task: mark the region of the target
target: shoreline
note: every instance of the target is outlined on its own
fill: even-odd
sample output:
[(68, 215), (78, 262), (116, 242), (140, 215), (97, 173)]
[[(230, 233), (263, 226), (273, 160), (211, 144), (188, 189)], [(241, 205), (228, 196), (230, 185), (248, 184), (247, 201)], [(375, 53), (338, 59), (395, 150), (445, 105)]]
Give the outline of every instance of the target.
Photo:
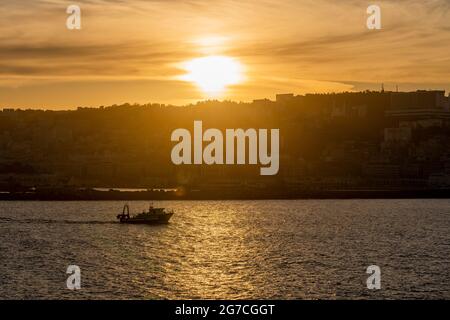
[(0, 193), (0, 201), (158, 201), (195, 200), (284, 200), (325, 199), (409, 199), (450, 199), (450, 189), (403, 190), (335, 190), (313, 191), (298, 191), (290, 192), (283, 190), (278, 192), (274, 191), (265, 192), (260, 190), (259, 191), (243, 190), (240, 193), (235, 190), (217, 190), (205, 192), (195, 191), (186, 191), (182, 193), (174, 191), (98, 191), (89, 189), (76, 191), (70, 190), (48, 189), (50, 190), (31, 192), (6, 192)]

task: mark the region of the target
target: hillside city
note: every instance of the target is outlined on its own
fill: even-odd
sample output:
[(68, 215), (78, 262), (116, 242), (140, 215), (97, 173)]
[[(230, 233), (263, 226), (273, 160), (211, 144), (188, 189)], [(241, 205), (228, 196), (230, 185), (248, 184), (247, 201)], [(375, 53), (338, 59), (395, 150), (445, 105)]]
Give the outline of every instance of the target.
[[(274, 100), (262, 99), (247, 103), (207, 101), (183, 107), (157, 104), (137, 105), (126, 104), (64, 111), (29, 110), (5, 108), (0, 112), (0, 191), (4, 193), (51, 189), (68, 190), (99, 188), (116, 188), (188, 190), (222, 193), (261, 192), (269, 196), (273, 193), (282, 194), (286, 189), (291, 193), (334, 190), (429, 190), (450, 188), (450, 102), (444, 91), (391, 92), (383, 90), (379, 92), (372, 91), (306, 95), (278, 94)], [(170, 153), (174, 144), (169, 137), (175, 128), (192, 128), (193, 120), (202, 120), (204, 128), (280, 128), (280, 169), (276, 176), (259, 176), (259, 166), (245, 165), (189, 165), (175, 166), (170, 159)]]

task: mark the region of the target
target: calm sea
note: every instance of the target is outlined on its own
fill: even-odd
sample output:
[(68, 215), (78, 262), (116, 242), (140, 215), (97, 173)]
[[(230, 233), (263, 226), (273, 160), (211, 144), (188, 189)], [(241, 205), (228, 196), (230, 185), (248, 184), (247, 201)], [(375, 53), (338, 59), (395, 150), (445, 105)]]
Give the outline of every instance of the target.
[[(300, 200), (296, 201), (195, 201), (159, 202), (154, 204), (174, 209), (176, 213), (168, 226), (145, 226), (119, 225), (114, 218), (122, 210), (123, 202), (0, 202), (0, 299), (108, 299), (195, 299), (206, 298), (241, 299), (251, 298), (258, 299), (397, 299), (450, 298), (450, 200)], [(366, 268), (374, 264), (381, 268), (381, 291), (368, 290), (366, 286)], [(66, 288), (67, 268), (70, 264), (81, 267), (81, 291), (71, 291)], [(131, 211), (136, 212), (148, 207), (148, 202), (130, 202)]]

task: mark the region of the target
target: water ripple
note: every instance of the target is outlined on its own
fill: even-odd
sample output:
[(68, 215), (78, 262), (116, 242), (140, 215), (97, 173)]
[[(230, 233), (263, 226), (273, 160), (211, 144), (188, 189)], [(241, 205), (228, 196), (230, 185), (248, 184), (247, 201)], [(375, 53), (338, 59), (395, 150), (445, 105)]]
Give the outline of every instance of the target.
[[(0, 299), (36, 299), (135, 299), (212, 299), (305, 299), (391, 299), (395, 298), (414, 299), (450, 298), (450, 276), (448, 269), (450, 262), (450, 200), (303, 200), (299, 201), (189, 201), (157, 203), (177, 211), (168, 226), (148, 226), (120, 225), (113, 220), (124, 204), (120, 202), (0, 202)], [(82, 273), (82, 290), (75, 292), (65, 289), (66, 267), (72, 264), (80, 266)], [(366, 267), (374, 263), (382, 268), (382, 291), (369, 291), (366, 287)], [(147, 207), (148, 202), (130, 202), (131, 209), (138, 213)]]

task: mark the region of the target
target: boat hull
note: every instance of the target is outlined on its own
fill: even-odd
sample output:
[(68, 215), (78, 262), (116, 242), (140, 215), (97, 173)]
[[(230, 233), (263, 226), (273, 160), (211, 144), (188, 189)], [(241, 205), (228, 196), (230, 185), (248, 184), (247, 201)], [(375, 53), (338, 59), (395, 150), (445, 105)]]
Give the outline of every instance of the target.
[(144, 218), (146, 219), (140, 218), (133, 218), (121, 220), (120, 223), (125, 224), (133, 224), (146, 225), (150, 225), (167, 224), (172, 216), (173, 216), (173, 213), (166, 213), (168, 214), (155, 215), (148, 217)]

